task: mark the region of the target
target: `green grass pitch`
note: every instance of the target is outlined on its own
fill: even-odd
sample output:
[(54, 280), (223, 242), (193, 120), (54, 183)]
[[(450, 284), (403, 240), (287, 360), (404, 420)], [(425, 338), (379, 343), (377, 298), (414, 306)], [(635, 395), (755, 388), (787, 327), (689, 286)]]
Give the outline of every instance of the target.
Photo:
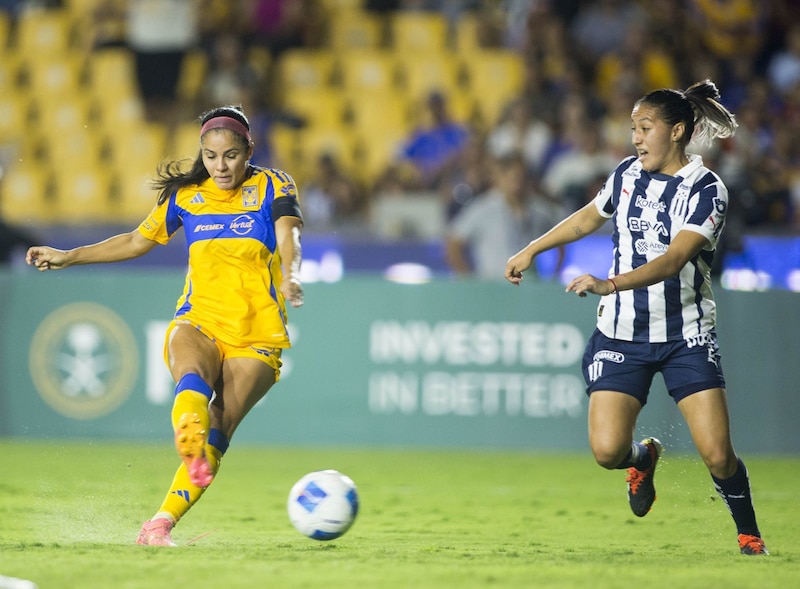
[[(177, 464), (172, 447), (115, 443), (0, 440), (0, 575), (30, 579), (41, 589), (281, 588), (456, 588), (489, 587), (701, 589), (782, 588), (800, 587), (800, 458), (747, 456), (761, 529), (772, 555), (765, 557), (740, 556), (732, 520), (715, 493), (703, 464), (694, 456), (664, 455), (655, 479), (659, 498), (646, 518), (634, 518), (626, 504), (624, 471), (608, 472), (595, 465), (590, 454), (507, 452), (232, 447), (216, 482), (173, 532), (178, 549), (135, 546), (139, 526), (157, 509)], [(357, 521), (345, 536), (332, 542), (316, 542), (299, 535), (289, 522), (284, 507), (290, 486), (306, 472), (332, 467), (351, 476), (359, 487), (361, 507)]]

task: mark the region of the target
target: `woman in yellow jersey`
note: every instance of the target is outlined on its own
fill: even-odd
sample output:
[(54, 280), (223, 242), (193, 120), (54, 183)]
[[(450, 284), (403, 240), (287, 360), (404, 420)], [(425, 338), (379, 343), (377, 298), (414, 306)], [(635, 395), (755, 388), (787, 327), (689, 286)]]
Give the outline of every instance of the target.
[(172, 414), (176, 448), (183, 461), (158, 512), (143, 525), (136, 543), (148, 545), (175, 546), (170, 534), (176, 522), (192, 507), (213, 479), (234, 432), (245, 416), (279, 378), (281, 350), (290, 346), (286, 323), (286, 300), (295, 308), (303, 304), (303, 291), (299, 276), (301, 257), (300, 235), (303, 224), (294, 179), (280, 170), (260, 168), (249, 163), (253, 148), (248, 120), (239, 106), (224, 106), (201, 115), (200, 152), (188, 171), (182, 170), (177, 160), (161, 166), (155, 186), (159, 191), (158, 203), (137, 229), (94, 244), (64, 251), (45, 246), (30, 247), (25, 261), (41, 271), (60, 269), (73, 265), (122, 261), (142, 256), (159, 244), (165, 244), (183, 226), (188, 246), (188, 270), (184, 289), (167, 333), (164, 355), (176, 385)]

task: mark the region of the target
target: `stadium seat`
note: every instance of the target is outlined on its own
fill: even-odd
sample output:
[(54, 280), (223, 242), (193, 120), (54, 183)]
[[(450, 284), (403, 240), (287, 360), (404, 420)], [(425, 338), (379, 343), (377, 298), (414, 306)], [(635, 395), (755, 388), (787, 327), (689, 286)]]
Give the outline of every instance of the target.
[(156, 170), (152, 168), (143, 168), (135, 166), (115, 167), (115, 190), (116, 200), (114, 204), (119, 223), (120, 222), (132, 225), (138, 225), (146, 216), (157, 202), (158, 192), (150, 185), (156, 176)]
[(83, 127), (63, 132), (52, 132), (40, 131), (41, 144), (46, 160), (58, 166), (68, 168), (100, 165), (103, 160), (104, 144), (99, 132)]
[(331, 17), (328, 33), (327, 46), (336, 51), (375, 49), (383, 46), (384, 32), (384, 25), (380, 18), (373, 14), (365, 12), (345, 12), (335, 11)]
[(128, 129), (137, 128), (146, 123), (145, 109), (143, 101), (138, 94), (127, 96), (115, 96), (111, 94), (101, 94), (94, 97), (93, 104), (99, 123), (108, 130), (113, 130), (117, 133), (125, 133)]
[(116, 221), (115, 209), (112, 205), (111, 192), (111, 174), (107, 168), (100, 166), (83, 166), (79, 168), (69, 167), (59, 167), (54, 172), (55, 215), (59, 223), (78, 224), (106, 223)]
[(192, 103), (198, 99), (204, 87), (209, 68), (209, 62), (207, 54), (201, 50), (192, 50), (185, 55), (181, 63), (176, 89), (179, 100)]
[(22, 11), (18, 17), (15, 48), (25, 56), (45, 60), (54, 56), (63, 55), (70, 45), (71, 22), (69, 11), (65, 9), (32, 9)]
[(336, 63), (332, 54), (326, 51), (314, 49), (291, 49), (284, 52), (278, 59), (277, 64), (278, 83), (281, 87), (279, 93), (288, 93), (296, 89), (323, 88), (330, 86), (334, 73)]
[(467, 74), (467, 82), (469, 90), (474, 97), (480, 111), (481, 118), (485, 124), (494, 124), (497, 120), (506, 104), (518, 95), (523, 90), (525, 73), (522, 61), (517, 53), (511, 50), (495, 49), (468, 53), (462, 56), (463, 63)]
[(101, 98), (105, 95), (111, 95), (110, 100), (135, 95), (138, 91), (135, 60), (133, 52), (125, 48), (108, 48), (92, 52), (89, 56), (87, 65), (88, 75), (88, 82), (93, 95)]
[(112, 129), (107, 135), (109, 142), (111, 160), (116, 167), (129, 167), (148, 170), (155, 172), (156, 166), (167, 156), (167, 133), (163, 125), (155, 123), (145, 123), (139, 126), (127, 129), (125, 133), (121, 134)]
[(338, 53), (338, 59), (340, 66), (342, 87), (349, 92), (373, 92), (377, 91), (384, 92), (396, 89), (397, 73), (397, 64), (393, 53), (386, 50), (380, 50), (364, 51), (350, 50)]
[(283, 108), (295, 115), (303, 118), (309, 126), (329, 126), (341, 125), (344, 120), (346, 105), (345, 99), (341, 92), (330, 88), (302, 88), (284, 93)]
[(409, 129), (409, 102), (402, 94), (395, 91), (366, 93), (362, 92), (350, 92), (346, 94), (349, 114), (349, 120), (356, 131), (360, 133), (367, 133), (378, 134), (386, 132), (397, 132), (406, 133)]
[(448, 42), (448, 24), (444, 15), (440, 12), (416, 11), (397, 11), (390, 16), (389, 25), (393, 48), (399, 52), (416, 51), (437, 52), (446, 49)]
[(200, 148), (199, 139), (200, 126), (196, 121), (180, 123), (168, 139), (167, 152), (170, 159), (196, 158)]
[(10, 34), (12, 29), (11, 18), (8, 12), (4, 10), (0, 10), (0, 54), (4, 53), (9, 49), (10, 43)]
[(24, 138), (30, 131), (30, 102), (24, 94), (17, 92), (2, 92), (0, 96), (0, 141), (4, 142), (15, 141)]
[(9, 222), (27, 225), (36, 225), (53, 221), (54, 213), (48, 190), (49, 177), (46, 167), (27, 161), (13, 163), (4, 173), (0, 182), (0, 217)]
[(52, 96), (47, 94), (39, 95), (31, 102), (34, 106), (36, 128), (43, 134), (51, 134), (62, 135), (77, 131), (84, 131), (92, 122), (92, 102), (81, 95), (77, 91), (73, 94), (66, 94), (59, 96)]
[(285, 170), (294, 176), (308, 176), (316, 167), (318, 158), (324, 154), (332, 155), (347, 173), (351, 173), (355, 165), (356, 137), (351, 129), (341, 126), (339, 127), (311, 128), (298, 131), (298, 139), (297, 148), (299, 152), (299, 170)]
[(358, 165), (354, 172), (357, 178), (368, 186), (373, 185), (393, 162), (397, 161), (398, 155), (407, 137), (407, 133), (397, 129), (389, 129), (376, 133), (368, 131), (360, 132), (356, 149), (356, 153)]
[(445, 51), (421, 54), (414, 52), (403, 53), (397, 57), (400, 83), (409, 97), (415, 99), (428, 95), (432, 91), (438, 91), (449, 94), (457, 92), (461, 89), (461, 65), (455, 54)]
[(83, 61), (80, 55), (69, 52), (47, 59), (43, 59), (26, 55), (23, 59), (23, 66), (29, 90), (36, 96), (47, 96), (56, 99), (60, 95), (77, 93), (81, 89), (82, 81), (82, 69)]

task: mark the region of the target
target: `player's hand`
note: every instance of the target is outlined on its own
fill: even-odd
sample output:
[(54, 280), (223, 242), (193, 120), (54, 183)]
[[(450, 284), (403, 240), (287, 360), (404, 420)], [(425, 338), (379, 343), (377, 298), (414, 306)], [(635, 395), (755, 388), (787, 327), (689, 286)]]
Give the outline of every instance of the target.
[(64, 268), (68, 266), (67, 256), (65, 251), (45, 246), (34, 246), (29, 248), (26, 254), (26, 263), (36, 268), (42, 272), (48, 270), (55, 270)]
[(581, 297), (585, 297), (588, 292), (602, 296), (610, 294), (614, 292), (614, 285), (610, 280), (597, 278), (589, 274), (585, 274), (572, 280), (566, 287), (566, 292), (574, 292)]
[(505, 278), (513, 284), (518, 286), (523, 279), (523, 272), (527, 270), (531, 267), (533, 260), (533, 255), (529, 253), (524, 249), (508, 259), (505, 270)]
[(304, 301), (304, 291), (301, 282), (295, 278), (291, 278), (283, 281), (280, 288), (286, 300), (288, 300), (293, 307), (299, 307), (303, 305)]

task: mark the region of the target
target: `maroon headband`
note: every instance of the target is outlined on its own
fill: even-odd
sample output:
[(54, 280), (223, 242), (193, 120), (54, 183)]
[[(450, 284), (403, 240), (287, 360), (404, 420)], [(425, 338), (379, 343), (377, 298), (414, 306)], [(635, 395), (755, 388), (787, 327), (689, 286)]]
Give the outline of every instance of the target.
[(251, 137), (250, 132), (244, 124), (234, 118), (225, 116), (219, 116), (208, 120), (202, 127), (200, 133), (201, 138), (208, 130), (222, 128), (230, 130), (244, 137), (249, 144), (251, 141)]

